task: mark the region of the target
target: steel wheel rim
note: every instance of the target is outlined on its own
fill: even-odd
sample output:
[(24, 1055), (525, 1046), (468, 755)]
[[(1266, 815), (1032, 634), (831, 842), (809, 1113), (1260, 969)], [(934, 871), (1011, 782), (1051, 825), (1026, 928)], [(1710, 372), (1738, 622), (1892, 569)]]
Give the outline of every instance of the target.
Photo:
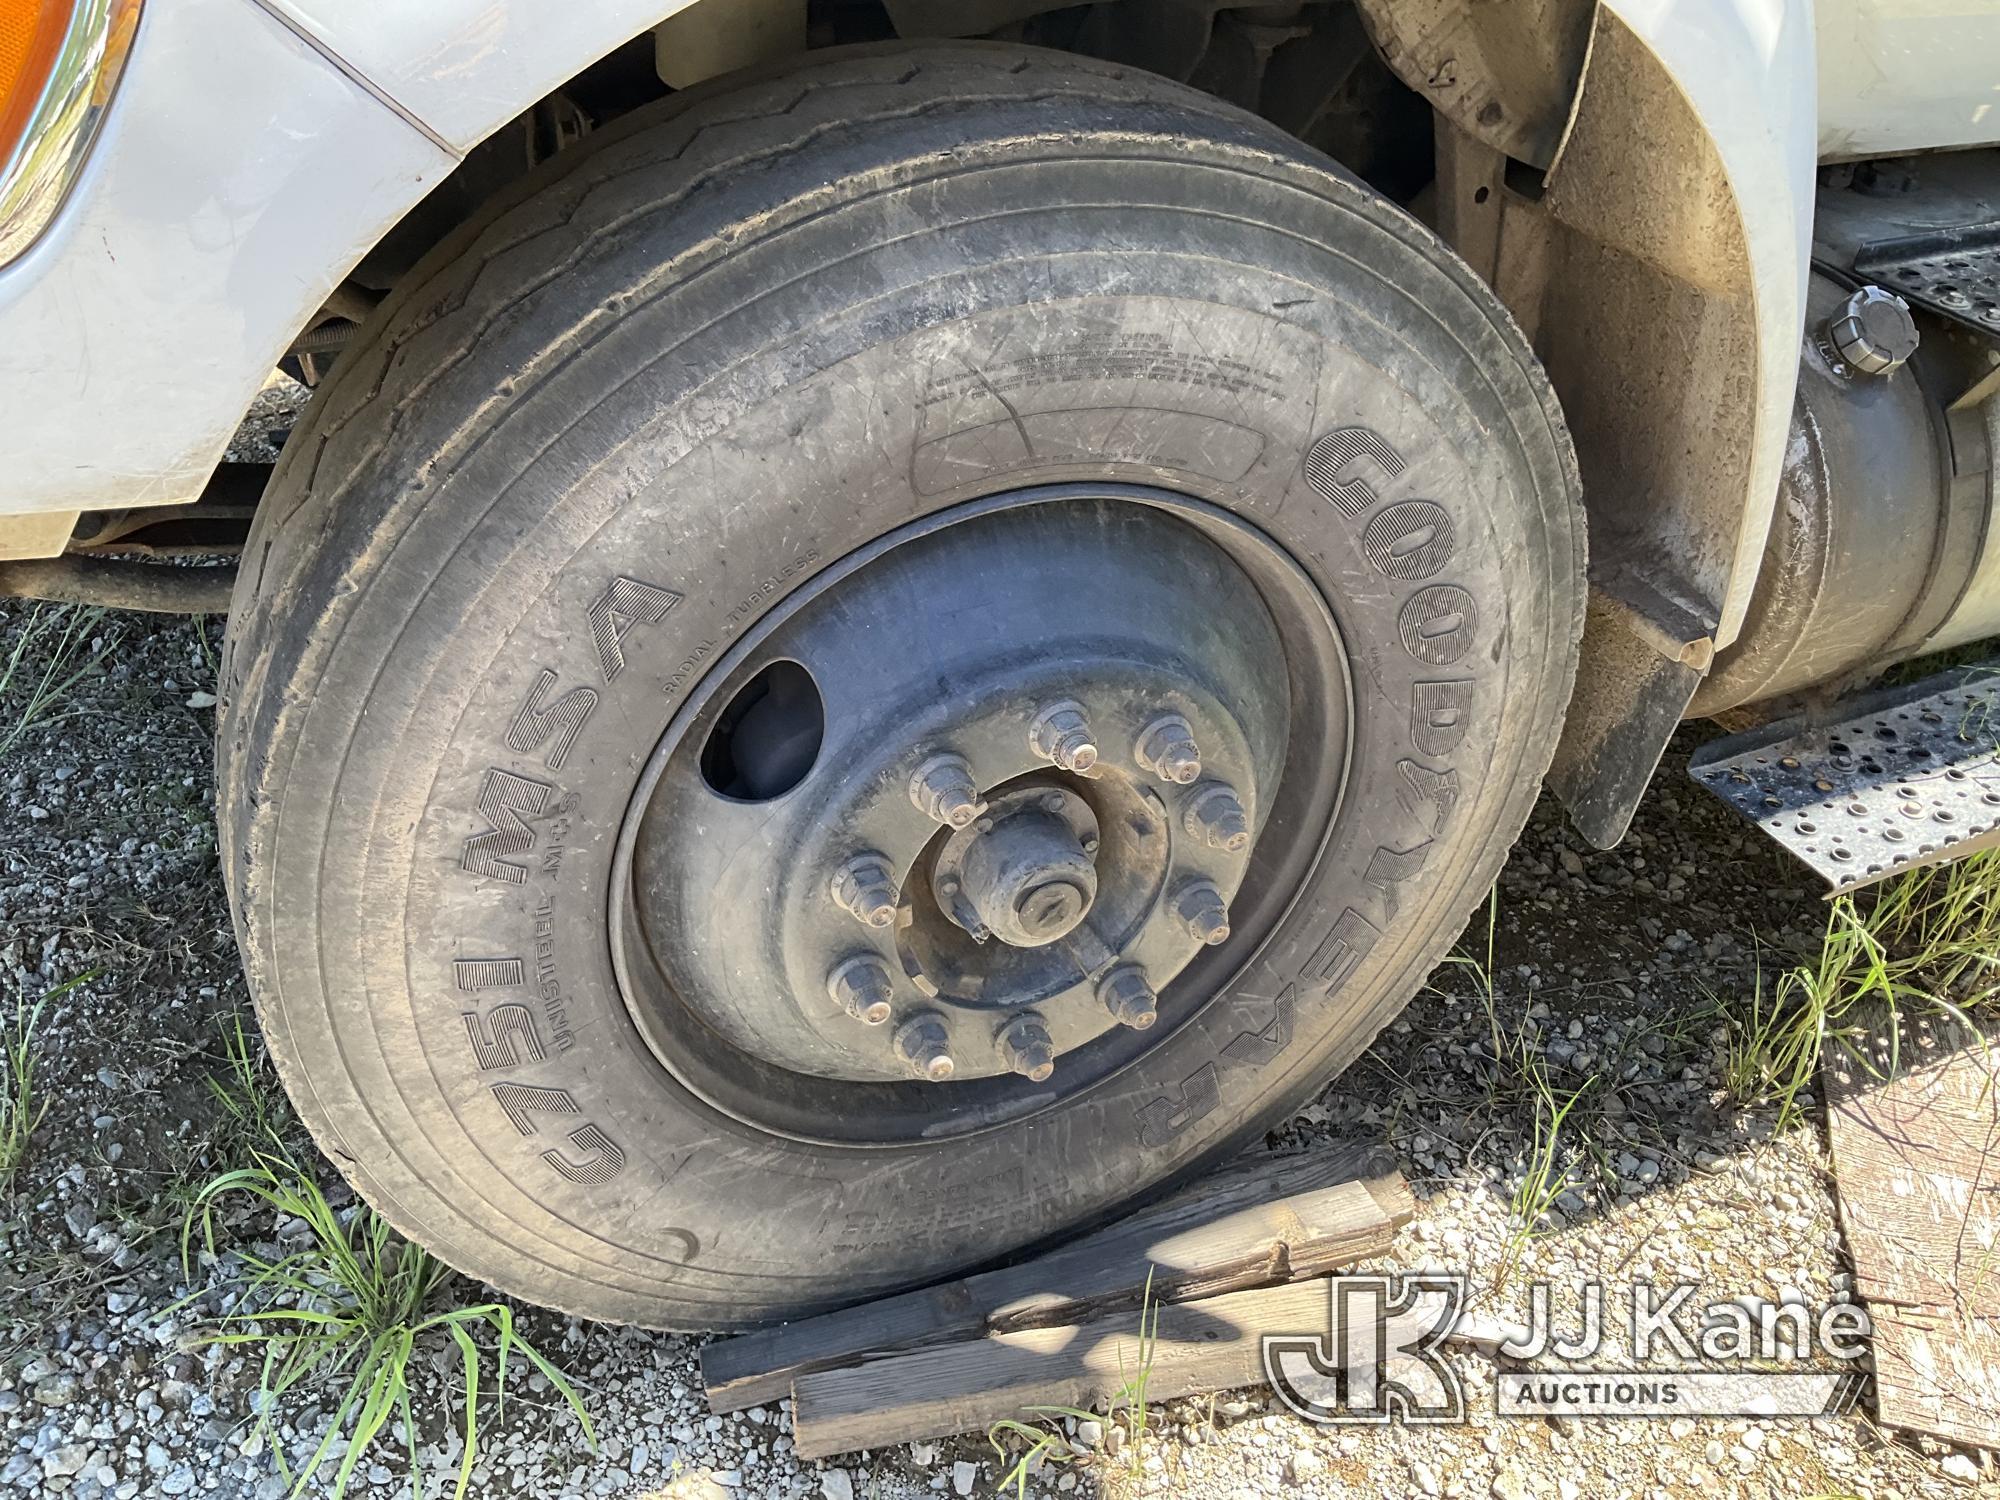
[[(613, 963), (628, 1013), (660, 1066), (698, 1098), (745, 1125), (779, 1136), (837, 1146), (896, 1146), (987, 1131), (1060, 1106), (1106, 1085), (1182, 1032), (1256, 955), (1293, 904), (1333, 834), (1347, 773), (1354, 718), (1351, 672), (1331, 608), (1308, 574), (1269, 534), (1200, 499), (1146, 486), (1080, 484), (1025, 488), (971, 501), (898, 528), (859, 548), (780, 599), (706, 671), (672, 716), (644, 769), (626, 811), (615, 847), (608, 924)], [(976, 524), (1078, 513), (1080, 507), (1124, 517), (1166, 518), (1198, 539), (1250, 582), (1276, 631), (1292, 714), (1273, 782), (1255, 792), (1256, 830), (1227, 903), (1230, 936), (1216, 947), (1197, 943), (1191, 958), (1158, 984), (1158, 1023), (1143, 1030), (1113, 1023), (1080, 1043), (1067, 1027), (1052, 1076), (1039, 1078), (991, 1066), (933, 1083), (906, 1057), (898, 1077), (832, 1079), (762, 1055), (723, 1034), (716, 1012), (695, 999), (656, 913), (649, 913), (646, 873), (662, 842), (656, 799), (702, 735), (712, 732), (721, 708), (789, 624), (849, 587), (882, 560)], [(843, 1014), (854, 1034), (879, 1029), (886, 1049), (912, 1016), (938, 1008), (909, 987), (908, 954), (899, 933), (891, 1020), (876, 1028)], [(1177, 783), (1161, 768), (1156, 772), (1175, 838), (1192, 837)], [(994, 1055), (1009, 1056), (1001, 1035), (1023, 1010), (1043, 1020), (1045, 1006), (991, 1007)], [(840, 913), (856, 954), (870, 951), (868, 925), (850, 910)], [(1099, 753), (1122, 758), (1118, 774), (1128, 779), (1135, 747), (1113, 742)], [(977, 789), (1011, 794), (1021, 775), (1010, 775)], [(940, 821), (933, 836), (941, 846), (961, 832)], [(761, 913), (746, 924), (754, 939), (769, 925)], [(1043, 759), (1039, 771), (1060, 779), (1064, 769)], [(939, 857), (935, 844), (925, 853), (926, 878)], [(853, 954), (828, 950), (830, 970)], [(911, 863), (898, 888), (918, 875)], [(1094, 978), (1091, 998), (1106, 1004)], [(788, 802), (796, 788), (768, 801)]]

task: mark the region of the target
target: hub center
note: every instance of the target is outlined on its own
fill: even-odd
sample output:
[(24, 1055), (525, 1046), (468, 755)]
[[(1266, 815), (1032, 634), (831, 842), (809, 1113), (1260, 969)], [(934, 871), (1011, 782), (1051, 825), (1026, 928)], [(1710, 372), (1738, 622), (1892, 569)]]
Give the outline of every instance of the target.
[(1041, 948), (1065, 938), (1084, 921), (1097, 897), (1099, 880), (1095, 859), (1099, 844), (1096, 817), (1079, 794), (1055, 781), (1039, 779), (995, 795), (977, 819), (953, 833), (942, 848), (932, 872), (933, 893), (942, 912), (980, 943), (995, 938), (1015, 948)]
[(1070, 933), (1086, 916), (1097, 890), (1095, 864), (1066, 820), (1036, 805), (1013, 813), (978, 831), (963, 854), (962, 875), (964, 897), (992, 935), (1015, 947), (1039, 947), (1053, 942)]

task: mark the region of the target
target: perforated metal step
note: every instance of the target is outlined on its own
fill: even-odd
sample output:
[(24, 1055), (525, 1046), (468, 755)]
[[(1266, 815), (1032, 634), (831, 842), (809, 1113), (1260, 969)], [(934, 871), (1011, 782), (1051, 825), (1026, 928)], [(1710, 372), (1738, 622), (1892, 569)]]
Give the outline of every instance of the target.
[(1813, 869), (1839, 894), (1908, 870), (2000, 846), (2000, 663), (1992, 663), (1855, 699), (1839, 722), (1817, 725), (1794, 719), (1721, 739), (1704, 746), (1690, 761), (1690, 775)]
[(2000, 222), (1941, 229), (1927, 234), (1868, 245), (1856, 256), (1855, 271), (1875, 279), (1891, 290), (1944, 316), (1990, 334), (2000, 329)]

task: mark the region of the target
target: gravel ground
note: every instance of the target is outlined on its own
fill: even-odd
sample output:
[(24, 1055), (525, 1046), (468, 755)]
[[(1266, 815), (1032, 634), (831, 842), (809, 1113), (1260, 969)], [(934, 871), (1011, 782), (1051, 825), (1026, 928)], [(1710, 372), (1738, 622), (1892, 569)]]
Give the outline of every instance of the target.
[[(325, 1393), (289, 1400), (264, 1443), (251, 1408), (255, 1361), (183, 1343), (188, 1331), (230, 1304), (222, 1264), (180, 1270), (180, 1215), (198, 1184), (244, 1157), (247, 1133), (212, 1090), (233, 1018), (247, 1012), (211, 831), (212, 682), (220, 623), (106, 615), (93, 626), (104, 664), (0, 759), (0, 1005), (53, 992), (38, 1040), (47, 1111), (15, 1189), (0, 1200), (0, 1494), (280, 1496), (273, 1446), (306, 1456), (325, 1422)], [(1816, 1106), (1790, 1131), (1724, 1097), (1722, 1005), (1816, 940), (1823, 909), (1803, 876), (1683, 780), (1688, 731), (1623, 849), (1587, 852), (1551, 804), (1540, 807), (1498, 890), (1490, 1021), (1477, 972), (1450, 964), (1366, 1058), (1274, 1136), (1273, 1145), (1308, 1150), (1330, 1137), (1387, 1136), (1422, 1202), (1388, 1264), (1472, 1269), (1477, 1317), (1520, 1320), (1528, 1282), (1698, 1280), (1708, 1296), (1827, 1299), (1844, 1286), (1843, 1255)], [(1140, 1442), (1117, 1425), (1079, 1432), (1076, 1462), (1042, 1467), (1030, 1484), (1038, 1494), (1553, 1496), (1724, 1494), (1892, 1497), (2000, 1491), (1979, 1455), (1886, 1437), (1860, 1413), (1815, 1422), (1495, 1420), (1490, 1361), (1459, 1352), (1475, 1418), (1459, 1428), (1319, 1429), (1280, 1412), (1260, 1393), (1167, 1405)], [(694, 1339), (594, 1326), (529, 1311), (522, 1326), (583, 1390), (602, 1439), (594, 1456), (583, 1449), (546, 1380), (514, 1375), (504, 1422), (491, 1422), (475, 1475), (475, 1495), (867, 1496), (992, 1494), (1001, 1467), (982, 1437), (868, 1453), (826, 1467), (794, 1459), (779, 1410), (710, 1418), (699, 1397)], [(1534, 1133), (1534, 1094), (1492, 1059), (1495, 1019), (1504, 1045), (1518, 1036), (1562, 1096), (1588, 1085), (1563, 1139), (1581, 1169), (1499, 1289), (1513, 1186)], [(400, 1443), (384, 1441), (361, 1460), (351, 1494), (407, 1494)], [(419, 1420), (422, 1463), (440, 1477), (461, 1452), (449, 1420)], [(227, 1232), (268, 1253), (289, 1229), (239, 1208)], [(441, 1347), (418, 1361), (420, 1410), (457, 1379)], [(21, 638), (33, 611), (0, 605), (0, 664)], [(1485, 915), (1466, 933), (1464, 952), (1485, 958)], [(0, 697), (0, 739), (16, 700)]]

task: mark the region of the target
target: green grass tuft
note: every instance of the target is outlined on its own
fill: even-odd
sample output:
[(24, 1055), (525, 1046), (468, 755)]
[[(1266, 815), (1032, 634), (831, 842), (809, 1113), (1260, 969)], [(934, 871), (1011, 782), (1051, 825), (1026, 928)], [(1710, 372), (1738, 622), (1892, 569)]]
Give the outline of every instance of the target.
[(1519, 1037), (1509, 1040), (1506, 1036), (1498, 1014), (1495, 971), (1499, 887), (1497, 883), (1490, 889), (1487, 907), (1486, 947), (1484, 960), (1458, 953), (1449, 954), (1443, 963), (1464, 969), (1471, 975), (1485, 1010), (1496, 1067), (1501, 1074), (1518, 1066), (1520, 1059)]
[(1597, 1080), (1594, 1075), (1574, 1091), (1558, 1094), (1539, 1055), (1531, 1049), (1525, 1053), (1527, 1081), (1534, 1097), (1533, 1133), (1519, 1177), (1510, 1198), (1509, 1232), (1495, 1273), (1494, 1290), (1504, 1289), (1531, 1242), (1541, 1235), (1540, 1225), (1560, 1195), (1572, 1185), (1572, 1170), (1562, 1162), (1564, 1124)]
[[(1121, 1385), (1105, 1403), (1106, 1416), (1125, 1410), (1128, 1439), (1125, 1463), (1135, 1472), (1139, 1469), (1149, 1429), (1150, 1411), (1147, 1391), (1156, 1355), (1160, 1309), (1152, 1294), (1153, 1268), (1149, 1267), (1142, 1295), (1134, 1368), (1127, 1370), (1120, 1350)], [(997, 1493), (1013, 1488), (1018, 1500), (1026, 1500), (1028, 1481), (1043, 1462), (1068, 1463), (1076, 1456), (1065, 1437), (1053, 1428), (1007, 1417), (988, 1427), (988, 1442), (1004, 1463), (1010, 1455), (1005, 1438), (1020, 1438), (1026, 1445), (996, 1484)], [(1036, 1405), (1025, 1408), (1027, 1415), (1043, 1419), (1067, 1417), (1080, 1421), (1098, 1421), (1096, 1413), (1062, 1405)]]
[(31, 609), (4, 664), (0, 664), (0, 757), (4, 757), (32, 728), (50, 726), (73, 715), (59, 709), (77, 683), (101, 669), (116, 639), (93, 646), (93, 639), (107, 612), (103, 608), (37, 604)]
[(272, 1261), (237, 1249), (242, 1268), (239, 1302), (191, 1342), (261, 1350), (259, 1434), (267, 1435), (272, 1416), (293, 1392), (339, 1387), (342, 1393), (314, 1455), (295, 1478), (278, 1444), (272, 1449), (294, 1497), (301, 1493), (343, 1432), (349, 1437), (332, 1485), (336, 1500), (343, 1494), (358, 1462), (393, 1418), (400, 1418), (408, 1450), (411, 1494), (421, 1493), (408, 1368), (419, 1350), (447, 1338), (459, 1353), (464, 1451), (453, 1494), (463, 1500), (478, 1449), (486, 1356), (480, 1337), (494, 1340), (494, 1418), (503, 1418), (507, 1369), (516, 1353), (544, 1375), (565, 1401), (593, 1449), (596, 1443), (588, 1413), (572, 1385), (514, 1326), (512, 1309), (501, 1302), (442, 1307), (454, 1275), (443, 1263), (403, 1239), (365, 1205), (344, 1216), (331, 1206), (313, 1177), (280, 1151), (259, 1154), (253, 1164), (220, 1175), (201, 1188), (183, 1223), (183, 1265), (189, 1261), (197, 1225), (204, 1248), (215, 1254), (217, 1205), (234, 1194), (260, 1202), (280, 1218), (302, 1220), (311, 1234), (308, 1247)]
[(34, 1082), (36, 1069), (35, 1036), (44, 1008), (52, 1001), (98, 977), (102, 971), (94, 968), (47, 991), (31, 1008), (18, 1000), (12, 1024), (0, 1026), (0, 1191), (10, 1187), (26, 1158), (32, 1135), (48, 1105), (38, 1099)]
[[(988, 1428), (988, 1440), (1003, 1463), (1010, 1455), (1004, 1439), (1010, 1436), (1019, 1438), (1026, 1446), (996, 1483), (996, 1494), (1013, 1488), (1018, 1500), (1026, 1500), (1030, 1478), (1044, 1462), (1067, 1463), (1074, 1456), (1066, 1439), (1057, 1431), (1012, 1418), (1004, 1418)], [(1066, 1409), (1050, 1407), (1031, 1407), (1030, 1412), (1057, 1414)]]
[(38, 1099), (34, 1085), (35, 1065), (34, 1036), (46, 999), (29, 1008), (24, 1001), (18, 1002), (12, 1023), (0, 1029), (0, 1191), (9, 1188), (25, 1160), (32, 1135), (46, 1108), (46, 1102)]
[(208, 1089), (244, 1139), (250, 1143), (249, 1155), (256, 1157), (268, 1141), (283, 1140), (294, 1118), (284, 1105), (280, 1087), (266, 1053), (252, 1026), (246, 1026), (244, 1011), (238, 1007), (220, 1026), (227, 1072), (223, 1077), (208, 1076)]
[[(1579, 1168), (1570, 1160), (1589, 1145), (1579, 1105), (1601, 1106), (1601, 1074), (1593, 1073), (1572, 1090), (1560, 1090), (1552, 1077), (1538, 1023), (1530, 1019), (1512, 1028), (1502, 1020), (1497, 990), (1498, 886), (1494, 886), (1487, 902), (1484, 958), (1454, 952), (1443, 963), (1469, 974), (1486, 1018), (1492, 1065), (1485, 1078), (1485, 1096), (1475, 1106), (1496, 1122), (1505, 1122), (1507, 1136), (1527, 1136), (1527, 1146), (1517, 1160), (1509, 1200), (1509, 1231), (1495, 1269), (1494, 1291), (1503, 1290), (1531, 1243), (1544, 1234), (1543, 1222), (1561, 1195), (1576, 1184)], [(1437, 992), (1458, 999), (1450, 990)]]
[(1911, 872), (1831, 902), (1822, 946), (1816, 958), (1782, 973), (1768, 995), (1760, 972), (1747, 1003), (1725, 1010), (1730, 1036), (1726, 1075), (1732, 1093), (1742, 1102), (1777, 1105), (1781, 1126), (1796, 1120), (1827, 1045), (1841, 1046), (1866, 1063), (1853, 1041), (1852, 1011), (1865, 1001), (1880, 1001), (1893, 1015), (1906, 1006), (1965, 1013), (2000, 1000), (2000, 850)]

